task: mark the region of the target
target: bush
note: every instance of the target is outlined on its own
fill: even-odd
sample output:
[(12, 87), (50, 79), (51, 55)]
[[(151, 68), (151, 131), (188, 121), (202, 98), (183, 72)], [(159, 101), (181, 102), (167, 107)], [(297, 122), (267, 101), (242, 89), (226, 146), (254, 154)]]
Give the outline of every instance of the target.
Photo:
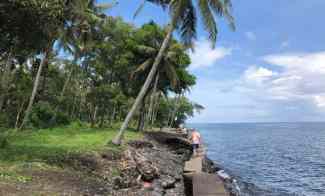
[(70, 122), (68, 115), (66, 115), (66, 114), (62, 112), (58, 112), (56, 115), (55, 122), (52, 123), (55, 125), (68, 125)]
[(5, 113), (0, 113), (0, 133), (2, 128), (3, 129), (10, 127), (9, 126), (9, 120), (10, 120), (7, 114), (4, 112)]
[(65, 125), (69, 123), (69, 120), (66, 114), (59, 112), (55, 115), (55, 111), (54, 110), (49, 103), (45, 102), (38, 102), (33, 108), (29, 121), (30, 125), (35, 128), (48, 128), (53, 127), (59, 125)]
[(6, 148), (7, 147), (9, 143), (8, 144), (8, 139), (6, 135), (2, 134), (0, 134), (0, 149)]

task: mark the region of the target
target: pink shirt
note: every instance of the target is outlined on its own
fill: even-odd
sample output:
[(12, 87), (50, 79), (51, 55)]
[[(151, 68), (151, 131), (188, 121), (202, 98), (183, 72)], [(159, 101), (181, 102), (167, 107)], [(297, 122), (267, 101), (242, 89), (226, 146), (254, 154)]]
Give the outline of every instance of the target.
[(200, 144), (200, 137), (201, 139), (200, 133), (199, 133), (195, 131), (196, 132), (192, 132), (192, 143), (195, 144)]

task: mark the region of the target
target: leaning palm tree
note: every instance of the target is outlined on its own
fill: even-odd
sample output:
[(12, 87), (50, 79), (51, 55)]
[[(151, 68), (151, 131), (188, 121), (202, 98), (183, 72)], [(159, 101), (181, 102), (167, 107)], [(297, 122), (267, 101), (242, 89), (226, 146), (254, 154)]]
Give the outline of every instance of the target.
[[(196, 37), (197, 13), (198, 11), (202, 17), (205, 28), (208, 33), (213, 47), (215, 47), (218, 31), (216, 20), (217, 20), (217, 16), (224, 17), (229, 21), (231, 27), (234, 28), (234, 21), (230, 11), (232, 5), (230, 0), (145, 0), (144, 2), (140, 7), (141, 10), (142, 6), (147, 1), (163, 7), (164, 8), (168, 8), (170, 13), (171, 19), (168, 31), (164, 40), (151, 68), (151, 70), (135, 101), (125, 119), (118, 133), (112, 142), (113, 144), (120, 145), (125, 131), (131, 119), (135, 113), (138, 107), (141, 103), (154, 77), (165, 52), (172, 37), (173, 32), (176, 30), (180, 33), (180, 37), (186, 46), (191, 47)], [(198, 7), (194, 7), (195, 3), (197, 3)]]

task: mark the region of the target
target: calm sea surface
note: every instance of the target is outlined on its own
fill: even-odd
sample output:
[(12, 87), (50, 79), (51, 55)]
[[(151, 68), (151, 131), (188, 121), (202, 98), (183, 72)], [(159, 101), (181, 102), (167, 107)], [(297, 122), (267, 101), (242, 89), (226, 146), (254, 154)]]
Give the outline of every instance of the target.
[(325, 123), (235, 123), (233, 124), (191, 124), (187, 126), (197, 128), (201, 133), (208, 150), (209, 157), (222, 166), (226, 171), (237, 179), (243, 195), (266, 195), (270, 196), (295, 195), (318, 196), (325, 196)]

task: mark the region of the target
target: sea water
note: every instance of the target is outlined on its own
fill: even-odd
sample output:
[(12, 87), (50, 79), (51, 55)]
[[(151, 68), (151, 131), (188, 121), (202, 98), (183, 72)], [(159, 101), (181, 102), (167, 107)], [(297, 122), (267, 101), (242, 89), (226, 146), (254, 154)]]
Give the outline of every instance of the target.
[(325, 123), (229, 123), (227, 124), (190, 124), (187, 126), (196, 128), (201, 132), (204, 142), (208, 149), (208, 156), (219, 165), (220, 165), (232, 176), (237, 180), (242, 196), (279, 196), (294, 195), (317, 196), (325, 196)]

